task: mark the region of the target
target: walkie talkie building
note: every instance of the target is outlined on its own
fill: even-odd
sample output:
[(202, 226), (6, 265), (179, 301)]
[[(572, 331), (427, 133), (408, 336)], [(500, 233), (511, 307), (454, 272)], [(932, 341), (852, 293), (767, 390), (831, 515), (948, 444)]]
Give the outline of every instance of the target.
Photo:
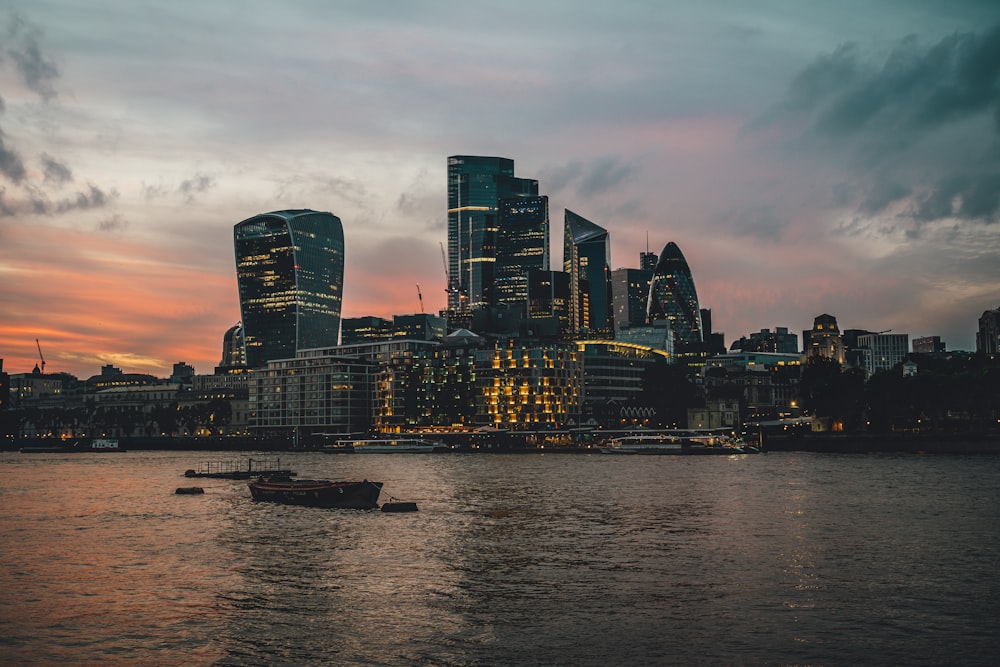
[(344, 237), (341, 220), (330, 213), (307, 210), (285, 210), (255, 216), (234, 225), (234, 244), (246, 363), (249, 368), (260, 367), (270, 360), (295, 357), (298, 350), (337, 346), (340, 326), (344, 264)]

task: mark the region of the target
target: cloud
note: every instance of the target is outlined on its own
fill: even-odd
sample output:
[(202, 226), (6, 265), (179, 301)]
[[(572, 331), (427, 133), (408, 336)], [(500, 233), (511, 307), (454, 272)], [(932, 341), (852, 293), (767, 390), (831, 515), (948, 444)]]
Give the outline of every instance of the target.
[(13, 183), (18, 184), (24, 180), (26, 175), (26, 171), (22, 160), (19, 155), (14, 149), (7, 147), (4, 141), (4, 134), (0, 130), (0, 173)]
[(184, 195), (189, 202), (193, 201), (195, 194), (203, 193), (209, 190), (215, 186), (215, 181), (214, 177), (204, 174), (199, 173), (190, 179), (183, 180), (177, 190)]
[(72, 172), (69, 167), (48, 155), (43, 153), (41, 157), (45, 183), (52, 183), (58, 185), (64, 184), (73, 180)]
[(30, 24), (22, 17), (16, 14), (10, 18), (7, 28), (6, 44), (3, 50), (3, 55), (11, 58), (19, 75), (27, 86), (47, 101), (57, 96), (54, 83), (60, 72), (54, 62), (43, 53), (39, 41), (43, 34), (40, 28)]
[(623, 163), (620, 157), (612, 156), (600, 156), (588, 162), (575, 160), (560, 166), (550, 167), (544, 170), (542, 176), (547, 191), (557, 192), (572, 186), (579, 195), (591, 195), (603, 193), (613, 189), (635, 172), (634, 165)]

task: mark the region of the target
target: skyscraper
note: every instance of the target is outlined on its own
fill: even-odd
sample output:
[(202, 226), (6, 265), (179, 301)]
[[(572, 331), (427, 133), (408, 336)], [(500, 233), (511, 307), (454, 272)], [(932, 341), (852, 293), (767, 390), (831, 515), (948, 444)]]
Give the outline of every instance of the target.
[(980, 353), (993, 354), (1000, 352), (1000, 308), (997, 309), (984, 311), (983, 315), (979, 318), (979, 326), (976, 335), (976, 351)]
[(703, 343), (703, 329), (699, 304), (692, 273), (679, 247), (673, 242), (669, 242), (664, 248), (655, 268), (649, 292), (647, 311), (649, 321), (669, 320), (677, 348)]
[(621, 268), (611, 272), (612, 296), (614, 315), (614, 324), (616, 334), (624, 328), (645, 326), (647, 318), (647, 306), (650, 283), (653, 275), (653, 269), (648, 270), (628, 268)]
[(607, 230), (567, 209), (565, 214), (564, 249), (564, 271), (570, 275), (570, 325), (572, 335), (610, 335), (613, 329), (612, 299), (610, 273), (610, 240)]
[(544, 196), (499, 200), (499, 220), (497, 236), (494, 287), (491, 300), (492, 305), (520, 307), (526, 315), (527, 297), (527, 276), (529, 271), (536, 270), (548, 271), (549, 267), (549, 229), (548, 198)]
[(499, 201), (503, 199), (538, 196), (537, 180), (514, 177), (514, 161), (508, 158), (472, 156), (450, 156), (448, 160), (448, 238), (449, 310), (460, 312), (488, 305), (490, 291), (494, 282), (495, 245), (497, 233)]
[(339, 334), (344, 264), (344, 236), (340, 219), (329, 213), (306, 210), (285, 210), (255, 216), (234, 225), (234, 241), (246, 363), (252, 368), (261, 366), (270, 360), (294, 357), (301, 349), (337, 346)]

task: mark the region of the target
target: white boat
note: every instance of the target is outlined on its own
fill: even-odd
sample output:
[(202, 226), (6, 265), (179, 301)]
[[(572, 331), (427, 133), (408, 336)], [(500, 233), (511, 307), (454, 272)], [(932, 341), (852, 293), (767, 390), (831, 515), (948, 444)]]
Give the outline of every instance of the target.
[(633, 435), (614, 438), (602, 445), (597, 446), (600, 452), (610, 454), (651, 454), (684, 455), (725, 455), (746, 453), (735, 437), (725, 433), (716, 431), (676, 430), (653, 434)]
[(332, 444), (324, 446), (323, 451), (330, 453), (430, 453), (444, 451), (449, 449), (444, 443), (437, 441), (429, 441), (416, 438), (378, 438), (374, 439), (353, 439), (339, 440)]

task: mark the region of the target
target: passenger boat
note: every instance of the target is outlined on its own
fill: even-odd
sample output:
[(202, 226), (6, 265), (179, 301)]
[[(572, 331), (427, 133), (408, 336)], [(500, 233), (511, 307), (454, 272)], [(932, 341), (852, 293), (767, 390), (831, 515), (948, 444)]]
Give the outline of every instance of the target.
[(376, 507), (383, 483), (364, 480), (359, 482), (276, 478), (261, 477), (248, 483), (253, 500), (314, 507), (360, 509), (370, 509)]
[(122, 452), (126, 451), (117, 439), (96, 438), (86, 442), (76, 441), (70, 444), (51, 445), (43, 446), (28, 446), (20, 448), (20, 453), (68, 453), (91, 452)]
[(326, 445), (322, 450), (328, 453), (430, 453), (446, 451), (450, 448), (440, 441), (428, 441), (417, 438), (377, 438), (375, 439), (353, 439), (339, 440), (330, 445)]
[(610, 454), (713, 455), (726, 455), (747, 453), (734, 436), (714, 431), (678, 430), (654, 434), (626, 436), (612, 439), (606, 443), (598, 446), (600, 452)]

